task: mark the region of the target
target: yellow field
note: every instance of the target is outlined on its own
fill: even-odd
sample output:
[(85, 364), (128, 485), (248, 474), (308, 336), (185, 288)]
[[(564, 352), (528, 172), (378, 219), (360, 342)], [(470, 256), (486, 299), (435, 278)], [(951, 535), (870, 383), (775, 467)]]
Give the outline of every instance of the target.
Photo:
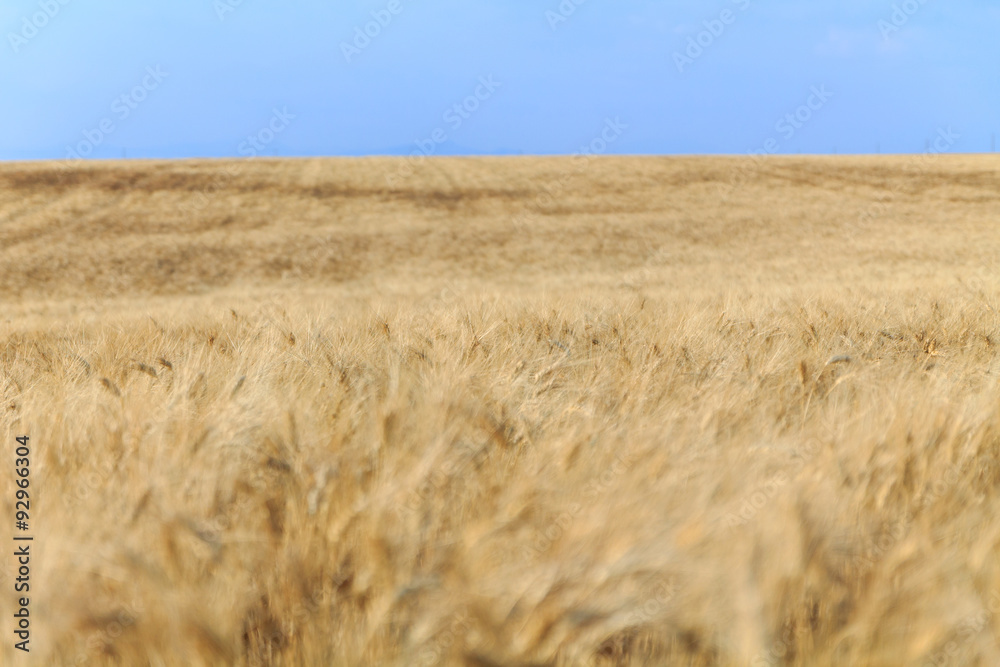
[[(0, 165), (0, 614), (3, 665), (752, 665), (999, 665), (1000, 661), (1000, 363), (1000, 170), (991, 156), (791, 158), (570, 158), (283, 160)], [(31, 655), (14, 650), (14, 438), (31, 437)]]

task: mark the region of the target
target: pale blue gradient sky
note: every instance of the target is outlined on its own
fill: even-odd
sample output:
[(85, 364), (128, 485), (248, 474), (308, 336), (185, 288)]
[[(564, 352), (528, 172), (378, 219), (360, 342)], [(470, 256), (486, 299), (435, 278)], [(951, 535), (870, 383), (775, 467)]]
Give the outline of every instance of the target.
[[(59, 158), (97, 136), (91, 157), (177, 157), (194, 156), (407, 154), (420, 144), (436, 153), (574, 153), (600, 135), (609, 117), (628, 127), (605, 149), (611, 153), (740, 153), (763, 148), (781, 153), (919, 152), (943, 130), (959, 136), (948, 151), (989, 151), (992, 133), (1000, 133), (1000, 6), (985, 0), (910, 0), (902, 27), (884, 36), (878, 21), (892, 21), (895, 2), (848, 0), (714, 0), (710, 1), (586, 0), (564, 21), (551, 25), (560, 0), (400, 0), (390, 23), (348, 62), (342, 47), (378, 12), (390, 8), (390, 0), (355, 2), (246, 0), (219, 16), (222, 1), (5, 0), (0, 7), (0, 159)], [(674, 56), (727, 9), (726, 19), (698, 57), (679, 71)], [(477, 92), (481, 76), (500, 84), (492, 93), (482, 86), (462, 117), (452, 108)], [(807, 119), (790, 135), (780, 119), (797, 110)], [(45, 4), (54, 15), (35, 31), (26, 26)], [(814, 85), (833, 93), (825, 103), (809, 96)], [(167, 76), (158, 83), (145, 72), (158, 66)], [(295, 117), (272, 123), (275, 110)], [(256, 136), (260, 151), (246, 141)], [(815, 109), (798, 110), (811, 100)]]

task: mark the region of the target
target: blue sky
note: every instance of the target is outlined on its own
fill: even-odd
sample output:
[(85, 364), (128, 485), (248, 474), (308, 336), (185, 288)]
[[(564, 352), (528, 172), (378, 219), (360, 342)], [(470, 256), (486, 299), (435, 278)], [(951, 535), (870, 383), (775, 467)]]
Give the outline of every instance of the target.
[[(950, 152), (988, 152), (994, 132), (1000, 135), (1000, 5), (984, 0), (819, 0), (794, 2), (754, 0), (669, 1), (633, 0), (379, 0), (361, 2), (234, 0), (151, 0), (144, 2), (86, 0), (5, 0), (0, 7), (0, 159), (64, 158), (72, 153), (100, 158), (277, 155), (445, 154), (517, 153), (570, 154), (584, 150), (627, 154), (920, 152), (935, 145)], [(620, 130), (607, 134), (609, 121)]]

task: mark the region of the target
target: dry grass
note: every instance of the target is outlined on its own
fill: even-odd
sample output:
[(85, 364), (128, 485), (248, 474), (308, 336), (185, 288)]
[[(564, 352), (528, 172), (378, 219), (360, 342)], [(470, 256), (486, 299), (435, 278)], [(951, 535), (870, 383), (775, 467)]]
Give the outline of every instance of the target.
[[(208, 665), (855, 665), (1000, 665), (1000, 421), (996, 163), (986, 156), (921, 160), (903, 158), (703, 159), (602, 159), (580, 165), (566, 159), (435, 160), (422, 164), (390, 190), (384, 180), (404, 163), (391, 160), (277, 161), (0, 166), (0, 438), (29, 434), (34, 448), (33, 664)], [(2, 664), (19, 664), (10, 640), (12, 548), (0, 557)], [(12, 458), (0, 470), (0, 539), (9, 546), (13, 507)]]

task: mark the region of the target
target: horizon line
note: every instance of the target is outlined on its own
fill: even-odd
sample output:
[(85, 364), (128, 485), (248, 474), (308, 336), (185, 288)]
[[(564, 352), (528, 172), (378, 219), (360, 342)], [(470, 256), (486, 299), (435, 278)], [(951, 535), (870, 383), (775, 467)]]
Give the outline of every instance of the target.
[(464, 153), (421, 155), (393, 153), (296, 154), (282, 155), (258, 155), (253, 157), (232, 155), (127, 157), (75, 158), (9, 158), (0, 156), (0, 163), (9, 164), (57, 163), (68, 164), (127, 162), (237, 161), (267, 161), (321, 159), (396, 159), (417, 161), (443, 159), (491, 158), (500, 159), (537, 158), (578, 158), (585, 157), (593, 159), (608, 158), (718, 158), (755, 159), (820, 157), (825, 158), (850, 157), (913, 157), (922, 156), (939, 157), (952, 156), (956, 157), (998, 155), (995, 151), (966, 152), (925, 150), (918, 152), (861, 152), (857, 153), (845, 152), (822, 153), (818, 152), (784, 153), (765, 154), (752, 152), (742, 153), (573, 153), (522, 153), (502, 152)]

